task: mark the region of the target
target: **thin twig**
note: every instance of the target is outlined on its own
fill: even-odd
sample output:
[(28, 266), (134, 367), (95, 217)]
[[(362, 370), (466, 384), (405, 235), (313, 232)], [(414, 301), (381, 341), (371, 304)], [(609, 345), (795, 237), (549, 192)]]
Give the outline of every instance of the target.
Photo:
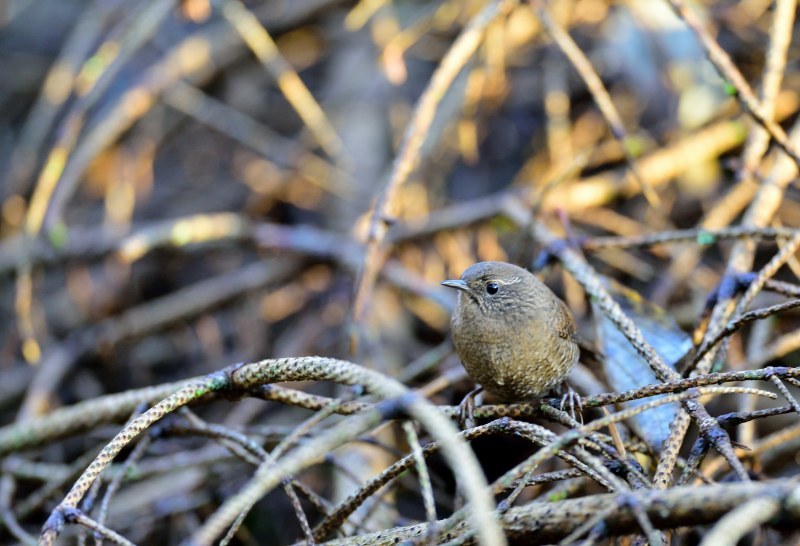
[(413, 424), (409, 422), (403, 422), (403, 428), (406, 435), (412, 448), (412, 454), (419, 479), (420, 489), (424, 504), (426, 519), (432, 525), (437, 520), (435, 503), (432, 486), (426, 463), (422, 453), (422, 448), (415, 430)]
[[(421, 149), (440, 103), (446, 91), (483, 41), (484, 32), (492, 21), (511, 7), (509, 3), (493, 0), (474, 17), (451, 47), (431, 79), (427, 88), (419, 100), (412, 119), (408, 126), (393, 166), (391, 175), (378, 197), (371, 213), (364, 258), (356, 286), (352, 317), (355, 325), (362, 321), (368, 298), (376, 279), (382, 253), (381, 246), (387, 234), (389, 217), (393, 216), (391, 211), (398, 191), (419, 164)], [(352, 354), (357, 346), (356, 333), (352, 331), (350, 343)]]
[(800, 299), (797, 299), (748, 312), (731, 321), (717, 334), (709, 341), (704, 344), (698, 351), (695, 357), (696, 362), (701, 361), (711, 349), (715, 347), (721, 340), (735, 333), (745, 325), (755, 321), (770, 317), (781, 312), (800, 307)]
[(626, 131), (623, 121), (601, 79), (584, 53), (573, 40), (567, 31), (561, 28), (551, 16), (543, 0), (530, 0), (539, 18), (553, 39), (583, 80), (606, 121), (610, 126), (612, 135), (620, 144), (633, 177), (638, 182), (645, 197), (652, 208), (658, 212), (661, 208), (661, 201), (652, 186), (639, 174), (635, 159), (632, 152), (632, 142)]
[(761, 125), (766, 129), (783, 151), (793, 159), (796, 164), (800, 167), (800, 156), (795, 147), (780, 125), (776, 123), (768, 113), (764, 112), (762, 105), (741, 73), (736, 67), (728, 55), (711, 36), (691, 9), (686, 6), (682, 0), (667, 0), (678, 16), (685, 21), (699, 39), (709, 59), (725, 81), (735, 89), (737, 97), (744, 108)]

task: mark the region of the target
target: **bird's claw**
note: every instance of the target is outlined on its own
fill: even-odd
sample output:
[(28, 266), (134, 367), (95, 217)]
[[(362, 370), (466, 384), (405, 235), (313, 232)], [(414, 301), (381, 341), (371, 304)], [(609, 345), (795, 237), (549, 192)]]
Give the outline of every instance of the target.
[(459, 424), (463, 431), (464, 430), (475, 426), (474, 411), (478, 403), (476, 400), (477, 396), (482, 393), (484, 387), (478, 386), (464, 397), (459, 405)]
[(572, 419), (578, 421), (583, 425), (582, 409), (583, 409), (580, 395), (564, 382), (564, 384), (566, 391), (561, 398), (560, 407), (561, 411), (567, 411)]

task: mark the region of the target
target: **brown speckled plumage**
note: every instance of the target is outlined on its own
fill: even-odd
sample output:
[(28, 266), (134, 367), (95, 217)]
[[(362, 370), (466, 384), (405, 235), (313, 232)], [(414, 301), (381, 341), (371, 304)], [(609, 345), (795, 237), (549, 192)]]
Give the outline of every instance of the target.
[(551, 290), (525, 269), (503, 262), (479, 262), (468, 268), (459, 280), (445, 281), (444, 285), (459, 289), (458, 305), (451, 322), (453, 339), (456, 350), (469, 375), (488, 392), (505, 401), (521, 401), (541, 396), (564, 380), (578, 359), (579, 349), (575, 339), (576, 325), (568, 308)]

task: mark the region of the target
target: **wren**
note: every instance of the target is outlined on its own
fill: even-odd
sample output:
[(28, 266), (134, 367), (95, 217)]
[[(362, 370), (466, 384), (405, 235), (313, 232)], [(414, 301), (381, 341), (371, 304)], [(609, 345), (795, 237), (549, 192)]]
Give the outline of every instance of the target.
[(507, 262), (478, 262), (468, 268), (458, 280), (445, 280), (441, 284), (459, 290), (457, 307), (452, 317), (451, 324), (454, 346), (469, 376), (483, 387), (485, 391), (505, 402), (524, 401), (539, 397), (562, 383), (579, 358), (576, 323), (565, 303), (531, 273)]

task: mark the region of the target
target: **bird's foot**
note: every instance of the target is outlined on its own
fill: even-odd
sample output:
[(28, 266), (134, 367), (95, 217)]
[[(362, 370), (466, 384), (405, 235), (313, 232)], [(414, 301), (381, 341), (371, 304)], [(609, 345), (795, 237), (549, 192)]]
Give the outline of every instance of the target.
[(463, 431), (474, 426), (475, 426), (474, 411), (479, 402), (476, 398), (483, 392), (483, 387), (479, 385), (467, 394), (463, 399), (459, 405), (459, 424)]
[(583, 409), (580, 395), (565, 382), (562, 387), (567, 391), (562, 396), (560, 406), (560, 410), (568, 412), (572, 419), (577, 421), (583, 424), (582, 410)]

